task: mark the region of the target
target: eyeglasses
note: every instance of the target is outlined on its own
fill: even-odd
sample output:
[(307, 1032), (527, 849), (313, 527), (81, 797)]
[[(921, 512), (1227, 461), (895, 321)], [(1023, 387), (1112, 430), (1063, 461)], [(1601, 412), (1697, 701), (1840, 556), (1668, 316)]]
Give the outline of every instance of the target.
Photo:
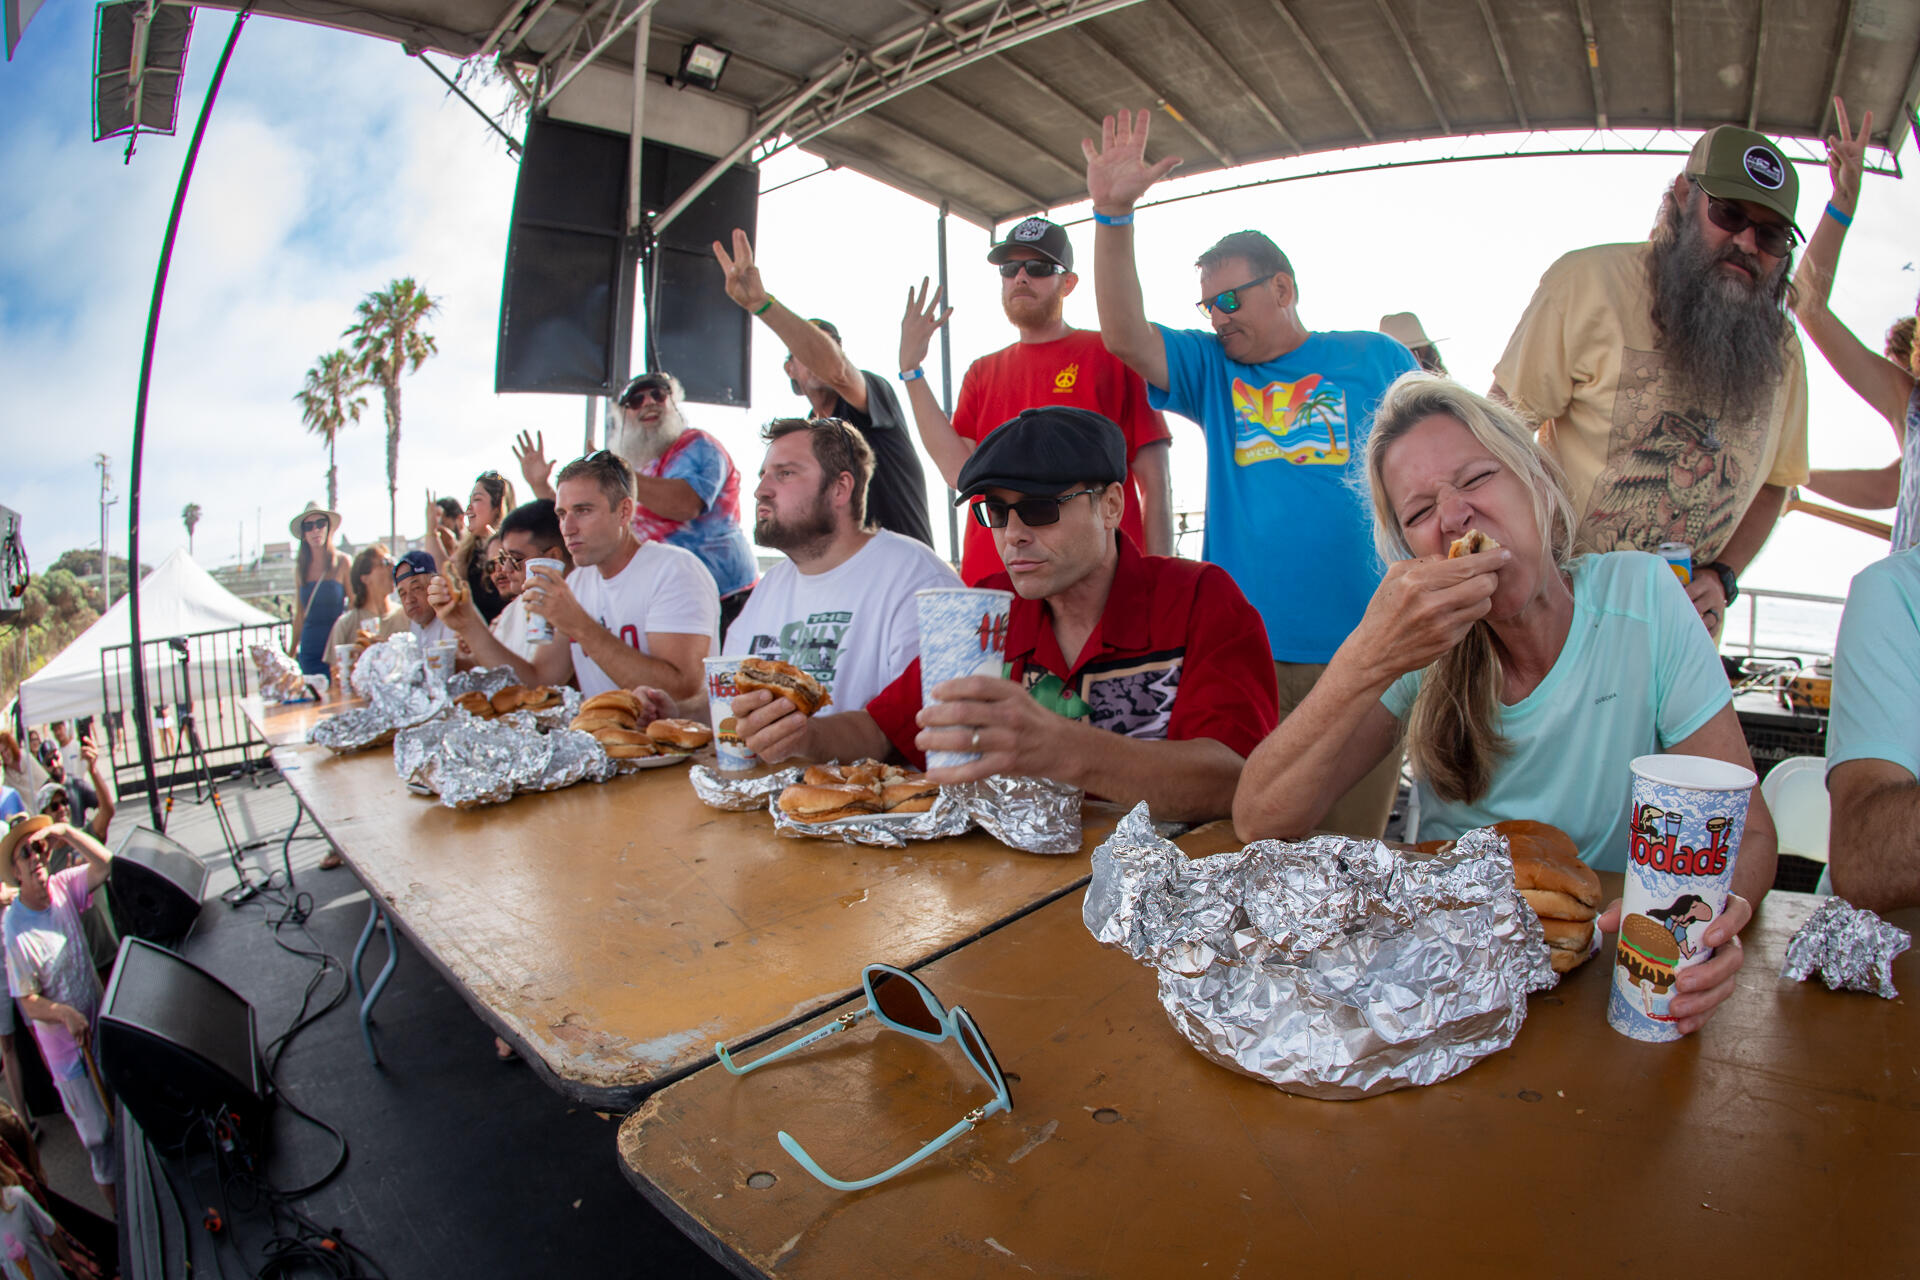
[(1706, 196), (1708, 218), (1718, 228), (1736, 236), (1749, 228), (1753, 230), (1755, 247), (1759, 252), (1775, 257), (1784, 257), (1796, 241), (1793, 227), (1788, 222), (1764, 222), (1754, 219), (1737, 202), (1718, 198), (1706, 193), (1697, 180), (1692, 184)]
[(725, 1070), (738, 1077), (849, 1028), (871, 1015), (885, 1026), (930, 1043), (957, 1040), (970, 1064), (995, 1091), (994, 1099), (970, 1111), (944, 1133), (886, 1171), (864, 1179), (849, 1181), (828, 1175), (785, 1130), (778, 1132), (779, 1143), (807, 1172), (826, 1185), (845, 1192), (864, 1189), (893, 1178), (957, 1139), (990, 1115), (1012, 1110), (1006, 1077), (975, 1022), (963, 1008), (946, 1009), (926, 985), (912, 975), (892, 966), (874, 963), (862, 970), (867, 1005), (744, 1067), (735, 1064), (724, 1044), (716, 1044), (716, 1051)]
[(527, 558), (519, 553), (503, 550), (487, 561), (486, 567), (489, 572), (504, 570), (510, 571), (522, 567)]
[(1066, 272), (1066, 268), (1057, 263), (1038, 259), (1025, 259), (1005, 262), (998, 264), (999, 273), (1003, 279), (1013, 279), (1024, 271), (1029, 277), (1043, 278)]
[(1009, 512), (1017, 512), (1023, 524), (1029, 527), (1052, 525), (1059, 521), (1062, 507), (1071, 500), (1080, 496), (1097, 495), (1104, 493), (1103, 487), (1093, 487), (1054, 497), (1037, 497), (1010, 503), (984, 498), (972, 507), (973, 516), (980, 525), (989, 528), (1007, 528)]
[(317, 530), (326, 530), (331, 522), (327, 519), (322, 517), (303, 521), (300, 526), (301, 533)]
[(629, 390), (622, 398), (620, 402), (626, 408), (636, 408), (645, 403), (651, 402), (666, 403), (671, 397), (670, 387), (663, 383), (644, 384)]
[(1215, 309), (1227, 314), (1234, 314), (1242, 307), (1243, 299), (1239, 296), (1242, 291), (1263, 283), (1280, 273), (1276, 272), (1259, 277), (1196, 302), (1196, 307), (1203, 317), (1210, 317)]

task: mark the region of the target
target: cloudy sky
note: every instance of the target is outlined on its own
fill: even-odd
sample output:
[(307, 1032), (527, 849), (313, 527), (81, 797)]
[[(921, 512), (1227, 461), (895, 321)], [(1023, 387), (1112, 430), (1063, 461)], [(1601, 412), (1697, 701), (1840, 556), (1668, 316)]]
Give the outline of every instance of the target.
[[(325, 492), (325, 448), (302, 428), (292, 397), (315, 358), (336, 346), (362, 295), (410, 273), (443, 305), (431, 326), (441, 353), (406, 382), (399, 490), (401, 532), (418, 532), (424, 492), (465, 494), (478, 470), (514, 471), (508, 445), (519, 428), (544, 430), (551, 454), (572, 456), (584, 434), (578, 398), (492, 394), (494, 342), (516, 163), (483, 123), (395, 44), (259, 17), (243, 33), (200, 159), (172, 269), (152, 391), (143, 492), (142, 555), (150, 564), (186, 542), (181, 507), (202, 506), (196, 557), (215, 566), (285, 538), (289, 517)], [(34, 563), (98, 541), (96, 453), (112, 457), (114, 553), (125, 555), (127, 466), (141, 345), (158, 248), (187, 140), (231, 18), (198, 14), (178, 137), (144, 137), (130, 166), (122, 164), (123, 141), (90, 142), (91, 6), (50, 0), (0, 74), (0, 226), (0, 435), (7, 463), (0, 503), (21, 511)], [(1416, 310), (1462, 381), (1482, 388), (1541, 271), (1560, 253), (1585, 244), (1643, 238), (1677, 157), (1642, 156), (1490, 161), (1293, 181), (1142, 212), (1138, 229), (1149, 314), (1174, 324), (1195, 324), (1193, 255), (1223, 233), (1252, 226), (1273, 234), (1297, 264), (1305, 320), (1314, 329), (1373, 328), (1383, 311)], [(760, 254), (769, 287), (798, 310), (836, 319), (857, 362), (891, 375), (904, 288), (934, 267), (934, 210), (866, 179), (838, 171), (790, 185), (762, 200)], [(1920, 201), (1913, 182), (1870, 177), (1836, 290), (1836, 310), (1871, 343), (1914, 302)], [(1747, 576), (1747, 584), (1832, 593), (1876, 552), (1872, 539), (1794, 515)], [(1892, 435), (1810, 352), (1815, 466), (1877, 466), (1893, 459)], [(1010, 340), (981, 229), (951, 222), (957, 366)], [(338, 447), (346, 534), (357, 541), (388, 529), (378, 393)], [(722, 436), (749, 477), (758, 466), (757, 423), (793, 408), (776, 345), (758, 331), (750, 411), (691, 406), (690, 419)], [(1195, 429), (1176, 422), (1175, 503), (1185, 510), (1203, 506), (1204, 460)], [(1241, 171), (1247, 179), (1437, 151), (1412, 145)], [(764, 188), (820, 169), (813, 157), (788, 152), (765, 166)], [(1828, 191), (1823, 171), (1802, 167), (1802, 223), (1810, 227)], [(1067, 308), (1070, 322), (1095, 324), (1090, 273)], [(1169, 189), (1211, 189), (1227, 182), (1216, 174)], [(1090, 227), (1074, 230), (1081, 254), (1091, 256)]]

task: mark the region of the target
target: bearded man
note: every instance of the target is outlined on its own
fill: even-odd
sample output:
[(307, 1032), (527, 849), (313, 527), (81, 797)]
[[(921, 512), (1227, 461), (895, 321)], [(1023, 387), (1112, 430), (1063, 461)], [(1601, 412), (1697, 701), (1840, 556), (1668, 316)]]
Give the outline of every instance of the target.
[(1540, 442), (1562, 465), (1579, 518), (1578, 550), (1657, 550), (1664, 541), (1690, 544), (1693, 567), (1688, 593), (1709, 631), (1718, 638), (1738, 580), (1780, 517), (1788, 488), (1808, 481), (1807, 393), (1803, 351), (1789, 315), (1798, 177), (1774, 144), (1762, 134), (1722, 125), (1703, 135), (1662, 200), (1658, 221), (1648, 242), (1597, 246), (1568, 253), (1547, 271), (1498, 364), (1494, 392), (1537, 421)]
[[(1077, 285), (1071, 242), (1064, 227), (1038, 217), (1021, 221), (987, 256), (1000, 270), (1003, 312), (1019, 333), (1016, 343), (974, 361), (965, 374), (951, 420), (942, 410), (921, 369), (933, 335), (953, 314), (937, 290), (928, 298), (928, 280), (908, 292), (900, 345), (900, 371), (921, 440), (951, 488), (957, 485), (961, 468), (983, 439), (1026, 409), (1065, 405), (1094, 411), (1117, 423), (1126, 438), (1128, 475), (1121, 529), (1146, 555), (1172, 555), (1173, 548), (1168, 456), (1170, 434), (1161, 414), (1150, 405), (1142, 376), (1110, 354), (1097, 331), (1075, 329), (1063, 321), (1064, 302)], [(968, 519), (960, 574), (970, 585), (1004, 571), (988, 529)]]
[(789, 558), (770, 568), (725, 636), (724, 656), (773, 658), (801, 667), (827, 688), (834, 700), (820, 714), (862, 707), (904, 671), (919, 654), (916, 591), (961, 585), (952, 569), (922, 541), (874, 526), (866, 504), (876, 459), (865, 437), (850, 424), (838, 418), (791, 418), (772, 421), (762, 433), (768, 447), (756, 492), (755, 541), (786, 553)]

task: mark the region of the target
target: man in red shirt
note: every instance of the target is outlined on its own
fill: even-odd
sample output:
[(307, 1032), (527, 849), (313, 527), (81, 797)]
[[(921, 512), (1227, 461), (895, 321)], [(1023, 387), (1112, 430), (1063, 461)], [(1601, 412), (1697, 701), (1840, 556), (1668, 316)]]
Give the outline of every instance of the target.
[[(1098, 332), (1071, 328), (1063, 320), (1064, 301), (1077, 285), (1071, 244), (1064, 227), (1038, 217), (1024, 220), (987, 257), (1002, 272), (1002, 308), (1019, 333), (1016, 343), (974, 361), (964, 377), (951, 422), (942, 410), (921, 370), (933, 334), (953, 314), (936, 291), (929, 303), (925, 279), (916, 297), (911, 289), (902, 326), (900, 375), (923, 443), (949, 485), (953, 487), (970, 453), (994, 430), (1027, 408), (1067, 404), (1102, 414), (1117, 424), (1124, 434), (1130, 478), (1125, 482), (1122, 530), (1150, 555), (1173, 554), (1168, 455), (1170, 433), (1161, 414), (1150, 407), (1143, 379), (1107, 351)], [(971, 585), (1002, 570), (986, 527), (968, 521), (960, 574)]]
[(962, 783), (996, 775), (1049, 777), (1128, 805), (1144, 800), (1161, 820), (1202, 821), (1228, 814), (1245, 757), (1278, 720), (1274, 670), (1261, 618), (1224, 571), (1208, 563), (1145, 555), (1121, 532), (1126, 440), (1114, 423), (1089, 410), (1061, 407), (1026, 411), (994, 432), (970, 455), (957, 478), (961, 496), (982, 498), (972, 509), (999, 552), (1005, 569), (983, 585), (1013, 590), (1005, 678), (969, 677), (936, 686), (936, 702), (923, 706), (918, 660), (862, 709), (809, 720), (763, 690), (740, 696), (733, 705), (743, 739), (763, 760), (900, 758), (921, 766), (928, 750), (977, 751), (978, 761), (928, 775), (938, 783)]

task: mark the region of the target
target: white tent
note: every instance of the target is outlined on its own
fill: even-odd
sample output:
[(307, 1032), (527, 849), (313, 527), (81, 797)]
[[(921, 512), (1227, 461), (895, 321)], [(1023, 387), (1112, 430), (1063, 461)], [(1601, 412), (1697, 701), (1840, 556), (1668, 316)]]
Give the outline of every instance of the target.
[[(147, 677), (151, 698), (172, 687), (174, 679), (172, 658), (153, 654), (152, 642), (245, 626), (271, 626), (281, 621), (236, 597), (216, 581), (183, 550), (177, 550), (140, 582), (142, 634), (149, 651)], [(123, 596), (92, 626), (19, 687), (22, 721), (32, 725), (105, 714), (101, 661), (105, 650), (130, 644), (130, 603)], [(124, 648), (115, 656), (130, 684), (130, 651)]]

